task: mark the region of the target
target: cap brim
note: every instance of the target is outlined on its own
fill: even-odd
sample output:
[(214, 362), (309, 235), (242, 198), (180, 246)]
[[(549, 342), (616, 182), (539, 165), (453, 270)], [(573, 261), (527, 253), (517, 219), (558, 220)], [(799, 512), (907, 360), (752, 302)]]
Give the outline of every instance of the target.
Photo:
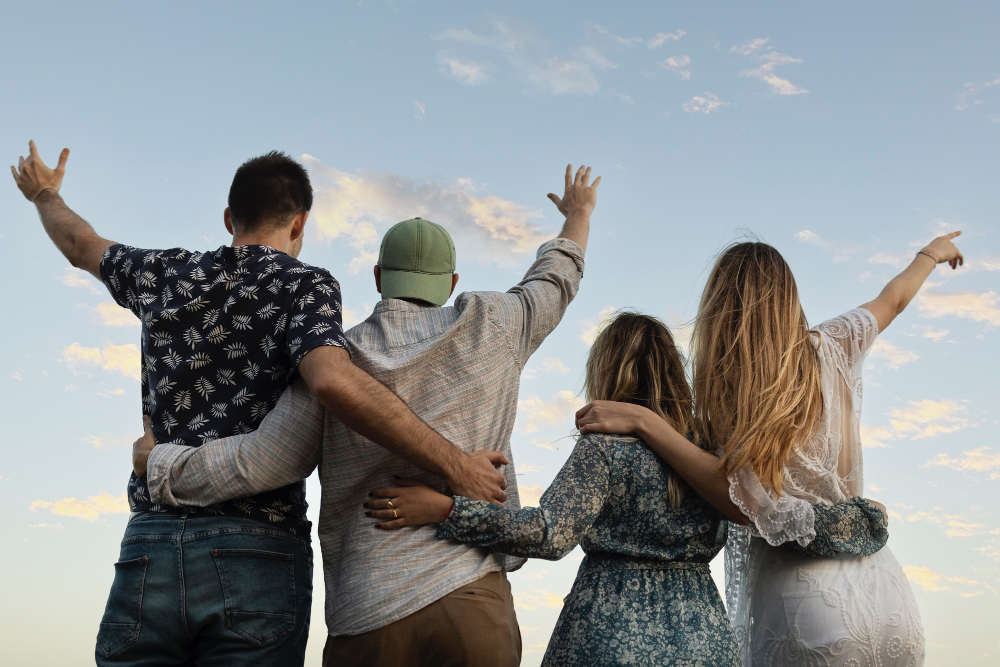
[(446, 303), (451, 294), (453, 273), (431, 274), (381, 268), (381, 293), (383, 298), (412, 299), (419, 299), (439, 306)]

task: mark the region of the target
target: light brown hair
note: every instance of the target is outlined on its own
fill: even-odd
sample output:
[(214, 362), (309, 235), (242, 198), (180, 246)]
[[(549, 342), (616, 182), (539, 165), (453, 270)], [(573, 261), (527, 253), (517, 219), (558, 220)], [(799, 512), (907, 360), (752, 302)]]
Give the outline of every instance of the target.
[[(631, 403), (645, 407), (657, 414), (684, 436), (693, 432), (692, 394), (685, 375), (684, 364), (668, 328), (656, 318), (638, 313), (621, 312), (598, 335), (591, 348), (586, 365), (585, 391), (588, 401), (602, 400)], [(675, 472), (671, 470), (668, 485), (669, 496), (672, 506), (678, 507), (683, 497), (683, 491)]]
[(778, 251), (765, 243), (747, 242), (732, 245), (720, 254), (704, 289), (692, 339), (696, 429), (701, 439), (724, 446), (723, 467), (727, 474), (749, 466), (765, 486), (780, 494), (784, 468), (791, 452), (812, 434), (822, 414), (822, 397), (818, 359), (791, 270)]

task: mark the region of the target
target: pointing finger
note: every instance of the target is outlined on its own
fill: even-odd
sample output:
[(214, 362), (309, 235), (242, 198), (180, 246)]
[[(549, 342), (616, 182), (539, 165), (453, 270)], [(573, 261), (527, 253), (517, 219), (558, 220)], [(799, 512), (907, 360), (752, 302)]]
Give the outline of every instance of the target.
[(944, 238), (948, 239), (952, 239), (962, 234), (962, 231), (955, 231), (944, 236)]
[(59, 158), (57, 168), (56, 166), (56, 171), (60, 172), (64, 171), (66, 163), (68, 159), (70, 152), (68, 148), (64, 148), (61, 153)]

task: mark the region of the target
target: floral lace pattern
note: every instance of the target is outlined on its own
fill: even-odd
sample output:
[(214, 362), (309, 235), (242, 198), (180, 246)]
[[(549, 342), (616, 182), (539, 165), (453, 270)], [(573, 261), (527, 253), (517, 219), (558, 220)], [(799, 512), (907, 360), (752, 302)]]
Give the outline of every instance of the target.
[(542, 664), (548, 667), (568, 665), (670, 665), (703, 667), (739, 665), (737, 644), (708, 566), (725, 542), (726, 524), (719, 513), (686, 486), (681, 507), (672, 508), (668, 499), (668, 466), (640, 441), (630, 437), (589, 434), (580, 438), (575, 450), (537, 506), (514, 511), (479, 501), (458, 497), (450, 517), (438, 527), (438, 536), (492, 548), (515, 556), (559, 559), (580, 543), (586, 555), (551, 638)]
[(861, 378), (862, 363), (878, 333), (878, 323), (869, 311), (859, 308), (817, 326), (815, 340), (819, 361), (825, 412), (812, 438), (792, 454), (783, 476), (785, 493), (776, 499), (748, 469), (730, 476), (730, 495), (752, 520), (751, 527), (732, 526), (726, 548), (726, 591), (729, 615), (737, 637), (744, 665), (759, 667), (807, 666), (814, 667), (917, 667), (923, 664), (924, 638), (918, 608), (902, 569), (885, 544), (888, 538), (881, 512), (859, 497), (863, 491), (863, 466), (860, 433), (860, 413), (863, 393)]

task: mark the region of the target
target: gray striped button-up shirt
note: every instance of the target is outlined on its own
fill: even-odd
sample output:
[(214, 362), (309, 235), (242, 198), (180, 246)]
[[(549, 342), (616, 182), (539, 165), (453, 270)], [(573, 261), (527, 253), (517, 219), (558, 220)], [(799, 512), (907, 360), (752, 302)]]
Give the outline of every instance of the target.
[[(157, 445), (148, 461), (148, 483), (154, 502), (199, 506), (255, 494), (307, 477), (318, 463), (322, 488), (319, 530), (326, 584), (326, 618), (330, 635), (354, 635), (377, 629), (407, 616), (484, 575), (523, 562), (480, 548), (435, 538), (435, 526), (409, 527), (396, 531), (375, 531), (362, 506), (372, 488), (394, 485), (393, 475), (420, 480), (444, 492), (443, 481), (348, 429), (325, 411), (300, 382), (287, 390), (256, 432), (215, 441), (199, 448)], [(525, 278), (508, 292), (475, 292), (459, 294), (453, 307), (426, 306), (392, 298), (380, 301), (369, 318), (346, 333), (353, 362), (400, 396), (417, 415), (464, 451), (499, 450), (513, 463), (505, 467), (509, 508), (520, 508), (510, 442), (516, 414), (520, 375), (526, 361), (559, 322), (579, 287), (584, 265), (582, 249), (573, 241), (558, 238), (543, 244)]]

